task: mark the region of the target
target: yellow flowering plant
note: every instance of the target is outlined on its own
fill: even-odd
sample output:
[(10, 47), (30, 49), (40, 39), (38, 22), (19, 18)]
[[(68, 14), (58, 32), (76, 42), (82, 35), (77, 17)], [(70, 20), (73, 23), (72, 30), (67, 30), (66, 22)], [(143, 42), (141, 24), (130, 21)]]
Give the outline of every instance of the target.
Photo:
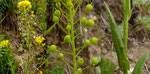
[[(36, 57), (36, 53), (35, 55), (31, 55), (30, 52), (33, 46), (32, 42), (35, 40), (33, 40), (36, 33), (35, 32), (35, 28), (32, 26), (37, 24), (37, 23), (33, 21), (36, 21), (32, 19), (34, 19), (34, 13), (32, 10), (31, 15), (27, 15), (30, 13), (31, 9), (32, 6), (30, 1), (26, 0), (23, 1), (18, 2), (17, 8), (19, 9), (18, 14), (19, 16), (18, 17), (21, 23), (21, 24), (18, 25), (18, 31), (20, 32), (19, 34), (25, 39), (21, 40), (23, 41), (22, 44), (20, 44), (21, 49), (23, 49), (24, 45), (23, 47), (24, 43), (28, 50), (28, 60), (26, 64), (24, 61), (24, 65), (27, 65), (24, 67), (24, 71), (27, 73), (30, 73), (30, 70), (28, 70), (29, 67), (33, 61), (33, 59), (36, 59), (34, 58), (30, 58), (32, 57)], [(38, 43), (42, 43), (44, 39), (37, 38), (36, 41)], [(23, 30), (25, 26), (25, 31), (23, 31)], [(39, 45), (38, 48), (40, 48)]]
[(0, 43), (0, 47), (8, 47), (9, 43), (9, 40), (4, 40)]
[[(22, 52), (23, 50), (26, 45), (26, 47), (28, 52), (28, 58), (27, 58), (28, 59), (27, 62), (23, 61), (24, 62), (23, 64), (24, 64), (24, 70), (26, 74), (31, 73), (32, 74), (32, 72), (34, 73), (36, 69), (35, 70), (29, 70), (29, 68), (30, 66), (34, 66), (32, 64), (35, 60), (38, 60), (40, 62), (38, 59), (35, 58), (37, 57), (38, 53), (40, 52), (39, 50), (43, 51), (44, 50), (44, 47), (46, 44), (43, 41), (46, 39), (44, 37), (40, 37), (40, 36), (36, 37), (35, 38), (33, 37), (38, 33), (36, 33), (36, 30), (38, 30), (36, 29), (37, 25), (38, 27), (41, 27), (38, 25), (39, 24), (38, 21), (41, 22), (38, 20), (38, 21), (36, 19), (34, 19), (34, 15), (35, 15), (34, 11), (31, 10), (32, 7), (31, 2), (27, 0), (21, 1), (20, 2), (19, 1), (17, 7), (18, 8), (18, 14), (19, 16), (18, 17), (19, 18), (19, 21), (21, 21), (19, 22), (18, 29), (20, 35), (25, 39), (22, 40), (24, 42), (20, 43), (20, 48)], [(33, 50), (36, 51), (34, 52), (34, 55), (31, 54), (31, 50)], [(33, 49), (34, 48), (38, 50), (35, 50)], [(52, 28), (50, 28), (50, 31)], [(35, 22), (36, 20), (37, 22)], [(20, 22), (22, 22), (20, 23)], [(41, 30), (41, 29), (40, 29)], [(47, 32), (46, 32), (47, 33)], [(43, 35), (44, 36), (44, 35)]]
[(20, 1), (17, 6), (17, 8), (22, 9), (31, 8), (32, 7), (30, 1), (24, 0), (26, 1)]
[(46, 38), (40, 37), (36, 37), (35, 40), (36, 43), (41, 44), (45, 39)]
[(8, 72), (6, 71), (8, 71), (13, 74), (15, 74), (15, 71), (18, 66), (17, 62), (15, 60), (13, 50), (10, 45), (10, 44), (9, 40), (3, 40), (5, 36), (3, 37), (1, 34), (0, 36), (0, 74), (7, 74)]
[(36, 37), (35, 39), (35, 43), (36, 42), (38, 46), (37, 47), (37, 52), (41, 47), (45, 46), (45, 43), (42, 42), (46, 39), (43, 37)]

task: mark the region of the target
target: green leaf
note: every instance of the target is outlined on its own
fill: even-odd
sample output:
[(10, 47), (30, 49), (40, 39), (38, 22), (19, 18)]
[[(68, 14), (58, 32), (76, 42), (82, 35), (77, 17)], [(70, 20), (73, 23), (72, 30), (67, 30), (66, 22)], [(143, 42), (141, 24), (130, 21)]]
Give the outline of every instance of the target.
[(144, 64), (148, 55), (150, 54), (146, 53), (139, 59), (139, 60), (136, 65), (132, 73), (133, 74), (141, 74), (142, 72), (142, 70), (144, 66)]
[(5, 37), (5, 35), (1, 34), (3, 35), (0, 35), (0, 43)]
[(110, 62), (102, 58), (101, 61), (101, 67), (100, 65), (101, 69), (101, 74), (113, 74), (114, 70), (115, 72), (115, 66), (111, 63), (113, 62)]
[(7, 15), (1, 20), (0, 21), (0, 25), (4, 19), (5, 19)]
[(56, 66), (51, 72), (50, 74), (64, 74), (64, 68), (59, 66)]
[(127, 73), (127, 69), (128, 71), (130, 69), (129, 62), (126, 55), (126, 52), (123, 48), (123, 40), (122, 40), (120, 35), (119, 32), (116, 22), (109, 8), (106, 4), (105, 2), (104, 2), (107, 12), (109, 16), (110, 27), (111, 29), (112, 37), (114, 44), (115, 49), (117, 53), (118, 61), (120, 69), (124, 72)]
[(47, 34), (55, 27), (56, 23), (54, 24), (47, 30), (46, 34)]
[(138, 16), (138, 20), (140, 24), (141, 23), (145, 25), (144, 29), (146, 30), (150, 30), (150, 20), (149, 22), (150, 18), (150, 17), (144, 16), (145, 17)]

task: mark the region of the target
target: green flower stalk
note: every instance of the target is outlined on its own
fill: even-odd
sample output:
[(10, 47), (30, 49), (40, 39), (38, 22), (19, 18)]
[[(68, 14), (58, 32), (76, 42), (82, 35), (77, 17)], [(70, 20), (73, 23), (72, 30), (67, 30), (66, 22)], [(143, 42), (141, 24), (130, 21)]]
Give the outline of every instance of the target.
[[(51, 45), (49, 50), (52, 52), (58, 51), (59, 53), (59, 58), (61, 58), (64, 62), (65, 63), (72, 69), (74, 74), (81, 74), (82, 72), (82, 71), (91, 66), (91, 64), (97, 64), (99, 62), (96, 57), (95, 59), (94, 57), (94, 63), (91, 63), (90, 65), (82, 69), (80, 68), (77, 69), (77, 67), (83, 65), (84, 61), (83, 58), (81, 58), (77, 60), (77, 57), (82, 51), (85, 47), (91, 44), (96, 45), (97, 43), (97, 38), (92, 38), (91, 40), (89, 39), (85, 40), (84, 45), (80, 47), (76, 48), (75, 43), (75, 39), (83, 32), (79, 32), (78, 34), (78, 30), (80, 29), (80, 26), (85, 26), (86, 28), (94, 26), (94, 21), (90, 19), (91, 20), (87, 20), (87, 18), (83, 16), (88, 12), (91, 11), (93, 8), (92, 4), (88, 4), (86, 7), (86, 11), (82, 17), (77, 20), (73, 19), (76, 17), (74, 17), (79, 7), (79, 4), (83, 1), (81, 0), (75, 0), (77, 1), (69, 0), (66, 1), (62, 0), (58, 1), (60, 0), (56, 1), (56, 5), (57, 9), (54, 11), (53, 18), (54, 23), (58, 25), (67, 35), (64, 38), (64, 42), (66, 43), (70, 43), (72, 48), (72, 53), (60, 51), (58, 50), (54, 50), (57, 48), (53, 45)], [(73, 59), (73, 66), (72, 66), (66, 62), (64, 58), (65, 56), (62, 54), (68, 54), (72, 55)], [(79, 22), (81, 19), (81, 25), (76, 29), (74, 28), (75, 24)], [(61, 22), (65, 24), (66, 24), (66, 29), (63, 28), (59, 23), (60, 22)], [(67, 21), (65, 21), (60, 17), (58, 16), (63, 15)], [(61, 7), (62, 6), (63, 6), (69, 11), (64, 11)], [(84, 29), (83, 31), (85, 31)], [(76, 34), (77, 32), (77, 36)]]

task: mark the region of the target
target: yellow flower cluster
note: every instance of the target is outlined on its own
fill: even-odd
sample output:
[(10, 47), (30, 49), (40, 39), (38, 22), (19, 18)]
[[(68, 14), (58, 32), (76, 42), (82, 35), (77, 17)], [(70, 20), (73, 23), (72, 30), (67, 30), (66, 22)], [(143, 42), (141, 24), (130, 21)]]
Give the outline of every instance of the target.
[(19, 9), (26, 8), (31, 8), (31, 2), (26, 0), (24, 1), (20, 1), (17, 6)]
[(8, 47), (9, 41), (10, 40), (4, 40), (0, 43), (0, 47)]
[(40, 44), (46, 39), (42, 37), (36, 37), (35, 39), (35, 43), (36, 41), (39, 45)]

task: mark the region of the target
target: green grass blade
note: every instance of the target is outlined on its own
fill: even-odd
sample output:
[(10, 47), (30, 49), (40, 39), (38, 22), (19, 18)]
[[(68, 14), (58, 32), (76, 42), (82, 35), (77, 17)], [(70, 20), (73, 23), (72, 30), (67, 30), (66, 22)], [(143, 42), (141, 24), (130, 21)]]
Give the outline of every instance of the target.
[(56, 23), (52, 25), (46, 32), (46, 34), (47, 34), (55, 27)]
[(5, 19), (7, 15), (1, 20), (0, 21), (0, 25), (4, 19)]
[(127, 59), (125, 50), (123, 50), (123, 40), (122, 40), (120, 35), (119, 32), (117, 25), (113, 16), (109, 8), (104, 1), (105, 6), (107, 10), (107, 12), (109, 16), (110, 27), (111, 29), (112, 37), (114, 44), (115, 49), (117, 53), (118, 61), (120, 69), (126, 74), (127, 74), (127, 70), (129, 70), (129, 68), (130, 68), (128, 59)]
[(139, 59), (139, 60), (134, 68), (133, 72), (131, 73), (134, 74), (141, 74), (142, 72), (142, 70), (144, 66), (144, 64), (148, 55), (150, 54), (146, 53)]

